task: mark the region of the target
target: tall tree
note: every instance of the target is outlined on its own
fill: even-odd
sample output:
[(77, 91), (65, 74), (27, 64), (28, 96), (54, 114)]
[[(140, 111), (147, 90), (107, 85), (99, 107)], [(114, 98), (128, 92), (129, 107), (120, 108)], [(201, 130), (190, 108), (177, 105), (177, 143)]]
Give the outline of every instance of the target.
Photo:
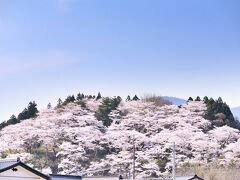
[(51, 109), (52, 107), (51, 103), (48, 103), (47, 108), (47, 109)]
[(136, 96), (138, 95), (135, 95), (132, 100), (135, 101), (141, 100)]
[(204, 103), (207, 104), (209, 100), (207, 96), (206, 95), (203, 99)]
[(16, 117), (15, 115), (12, 115), (8, 121), (7, 120), (7, 125), (14, 124), (16, 124), (20, 122)]
[(111, 98), (107, 97), (108, 98), (103, 98), (102, 103), (99, 107), (97, 111), (95, 112), (95, 116), (98, 120), (103, 122), (103, 125), (107, 127), (111, 125), (112, 121), (112, 119), (110, 119), (109, 114), (112, 110), (116, 110), (116, 109), (121, 101), (121, 97), (118, 96), (118, 97)]
[(131, 99), (130, 95), (129, 94), (126, 99), (127, 102), (132, 100)]
[(101, 93), (99, 92), (96, 98), (96, 100), (98, 100), (102, 98)]
[(30, 102), (28, 106), (28, 110), (27, 108), (29, 114), (29, 118), (36, 117), (38, 112), (39, 112), (37, 108), (37, 103), (36, 105), (35, 101), (31, 102)]
[(187, 101), (188, 102), (193, 101), (193, 98), (191, 97), (189, 97)]
[(196, 101), (201, 101), (201, 99), (198, 95), (195, 100)]
[(38, 112), (37, 105), (35, 102), (36, 101), (33, 101), (29, 103), (27, 108), (26, 108), (19, 114), (17, 119), (19, 120), (23, 120), (36, 117)]
[(81, 93), (78, 93), (77, 96), (76, 100), (79, 101), (81, 101), (84, 97), (84, 95), (83, 97)]

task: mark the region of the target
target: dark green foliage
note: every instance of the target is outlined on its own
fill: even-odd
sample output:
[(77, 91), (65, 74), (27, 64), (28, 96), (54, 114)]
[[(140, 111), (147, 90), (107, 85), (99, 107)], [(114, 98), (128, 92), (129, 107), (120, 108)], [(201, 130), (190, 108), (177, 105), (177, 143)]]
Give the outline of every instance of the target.
[(72, 103), (76, 101), (74, 100), (76, 100), (74, 95), (70, 96), (68, 96), (62, 104), (63, 105), (65, 106), (66, 105), (69, 103)]
[(38, 112), (37, 105), (34, 101), (32, 102), (30, 102), (27, 108), (24, 109), (18, 116), (17, 118), (15, 115), (12, 115), (9, 120), (6, 121), (1, 123), (0, 125), (0, 129), (1, 129), (9, 125), (17, 124), (18, 123), (22, 120), (28, 119), (36, 117)]
[(165, 168), (169, 160), (168, 161), (167, 157), (162, 157), (164, 158), (160, 158), (157, 160), (157, 164), (159, 168), (159, 169), (162, 173), (166, 171), (166, 169)]
[(6, 122), (5, 121), (1, 123), (0, 124), (0, 129), (1, 129), (7, 126)]
[(131, 98), (129, 94), (126, 99), (126, 101), (131, 101)]
[(38, 112), (39, 112), (37, 108), (37, 104), (33, 101), (34, 102), (30, 102), (27, 109), (29, 114), (30, 119), (31, 118), (36, 117)]
[(59, 97), (57, 105), (58, 108), (61, 107), (62, 103), (63, 103), (61, 99)]
[(207, 96), (206, 95), (203, 99), (204, 103), (206, 103), (207, 104), (209, 100)]
[(47, 109), (51, 109), (52, 107), (51, 103), (50, 102), (47, 106)]
[(121, 101), (122, 100), (120, 96), (112, 98), (106, 97), (108, 98), (103, 98), (102, 104), (100, 105), (98, 109), (95, 113), (95, 116), (98, 120), (103, 122), (103, 125), (107, 127), (111, 125), (112, 121), (113, 120), (109, 118), (109, 114), (112, 110), (116, 110), (116, 109)]
[(136, 96), (138, 95), (135, 95), (132, 100), (135, 101), (141, 100)]
[(7, 120), (7, 125), (14, 124), (16, 124), (20, 122), (21, 121), (17, 119), (15, 115), (12, 115), (8, 121)]
[(32, 102), (30, 102), (27, 108), (24, 109), (18, 116), (18, 120), (23, 120), (36, 117), (38, 112), (37, 105), (34, 101)]
[(83, 108), (86, 108), (86, 102), (83, 100), (78, 100), (77, 103), (79, 105)]
[(28, 117), (29, 117), (27, 108), (26, 108), (18, 115), (18, 119), (21, 120), (28, 119)]
[(98, 100), (102, 98), (101, 93), (99, 92), (96, 98), (96, 100)]
[(84, 94), (78, 93), (77, 96), (76, 100), (77, 98), (77, 101), (79, 101), (84, 99)]
[(235, 120), (233, 115), (229, 107), (226, 103), (223, 102), (221, 98), (217, 98), (219, 99), (215, 101), (213, 98), (210, 98), (207, 102), (207, 110), (205, 114), (205, 118), (211, 121), (214, 126), (220, 126), (227, 125), (234, 128), (240, 129), (240, 125), (238, 121)]
[(192, 97), (188, 97), (190, 98), (186, 101), (188, 102), (193, 101), (193, 98)]
[(196, 101), (201, 101), (201, 99), (198, 95), (195, 100)]
[(17, 119), (15, 115), (12, 115), (9, 120), (5, 121), (0, 124), (0, 129), (1, 129), (9, 125), (11, 125), (16, 124), (20, 122), (21, 121)]

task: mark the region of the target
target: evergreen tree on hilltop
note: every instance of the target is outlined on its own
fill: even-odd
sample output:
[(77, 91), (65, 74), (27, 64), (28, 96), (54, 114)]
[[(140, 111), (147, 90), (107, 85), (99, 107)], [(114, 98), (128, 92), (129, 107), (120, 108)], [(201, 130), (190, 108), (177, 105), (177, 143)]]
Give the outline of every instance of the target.
[(188, 102), (193, 101), (193, 98), (191, 97), (189, 97), (187, 101)]
[(7, 125), (16, 124), (20, 122), (15, 115), (12, 115), (8, 121), (7, 120)]
[(47, 108), (47, 109), (51, 109), (52, 107), (51, 103), (48, 103)]
[(57, 103), (57, 107), (60, 107), (62, 104), (63, 103), (61, 99), (59, 98)]
[(98, 100), (102, 98), (101, 93), (99, 92), (96, 98), (96, 100)]
[(75, 102), (75, 100), (76, 100), (74, 95), (70, 96), (72, 95), (69, 95), (62, 104), (63, 105), (68, 105), (66, 104)]
[(234, 128), (240, 129), (240, 127), (239, 122), (238, 122), (235, 120), (230, 108), (227, 104), (222, 101), (222, 98), (218, 98), (218, 100), (214, 101), (213, 98), (210, 98), (207, 104), (207, 110), (204, 117), (209, 120), (210, 120), (213, 125), (216, 126), (222, 126), (227, 125)]
[(215, 100), (212, 98), (210, 98), (207, 105), (211, 105), (215, 104)]
[(26, 107), (21, 113), (20, 112), (17, 118), (19, 120), (23, 120), (28, 119), (29, 115), (27, 109)]
[(195, 101), (201, 101), (201, 99), (198, 95), (197, 98), (196, 97)]
[(217, 101), (217, 103), (222, 104), (223, 102), (221, 97), (219, 97)]
[(0, 130), (7, 126), (6, 122), (5, 121), (1, 123), (0, 124)]
[(126, 99), (127, 102), (132, 100), (131, 99), (130, 95), (129, 94)]
[(136, 96), (138, 95), (135, 95), (132, 100), (135, 101), (141, 100)]
[(100, 121), (102, 121), (104, 126), (109, 127), (111, 125), (112, 121), (113, 120), (109, 118), (109, 115), (112, 110), (116, 110), (116, 109), (120, 103), (122, 99), (118, 95), (118, 97), (111, 98), (107, 97), (108, 98), (103, 98), (102, 103), (99, 107), (97, 111), (95, 113), (95, 117)]
[(204, 103), (207, 104), (209, 100), (207, 96), (206, 95), (203, 99)]
[(29, 103), (27, 108), (26, 108), (19, 114), (17, 119), (20, 121), (21, 120), (23, 120), (36, 117), (38, 112), (37, 105), (34, 100), (33, 102), (31, 102)]
[(29, 118), (31, 118), (36, 117), (38, 112), (39, 112), (37, 108), (37, 103), (36, 105), (35, 101), (31, 102), (30, 102), (27, 109), (28, 110)]
[(79, 101), (80, 101), (84, 98), (84, 94), (83, 97), (81, 93), (78, 93), (77, 96), (76, 100)]

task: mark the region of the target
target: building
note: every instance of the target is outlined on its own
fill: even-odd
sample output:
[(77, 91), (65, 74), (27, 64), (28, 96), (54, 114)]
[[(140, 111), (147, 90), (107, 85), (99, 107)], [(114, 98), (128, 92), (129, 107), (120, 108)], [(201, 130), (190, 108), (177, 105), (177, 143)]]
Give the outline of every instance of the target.
[(36, 170), (25, 164), (18, 159), (19, 160), (0, 160), (0, 180), (82, 180), (82, 177), (80, 176), (59, 175), (46, 175)]

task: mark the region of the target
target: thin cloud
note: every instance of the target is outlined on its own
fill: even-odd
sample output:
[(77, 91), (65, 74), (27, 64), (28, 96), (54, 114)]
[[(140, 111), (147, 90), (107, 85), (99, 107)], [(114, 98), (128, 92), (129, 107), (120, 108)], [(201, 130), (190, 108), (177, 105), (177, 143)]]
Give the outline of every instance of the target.
[(54, 53), (50, 53), (40, 56), (35, 55), (33, 56), (10, 56), (0, 57), (0, 75), (12, 74), (22, 72), (28, 70), (44, 69), (53, 68), (79, 62), (76, 58), (71, 55), (67, 53), (59, 52), (52, 52)]

